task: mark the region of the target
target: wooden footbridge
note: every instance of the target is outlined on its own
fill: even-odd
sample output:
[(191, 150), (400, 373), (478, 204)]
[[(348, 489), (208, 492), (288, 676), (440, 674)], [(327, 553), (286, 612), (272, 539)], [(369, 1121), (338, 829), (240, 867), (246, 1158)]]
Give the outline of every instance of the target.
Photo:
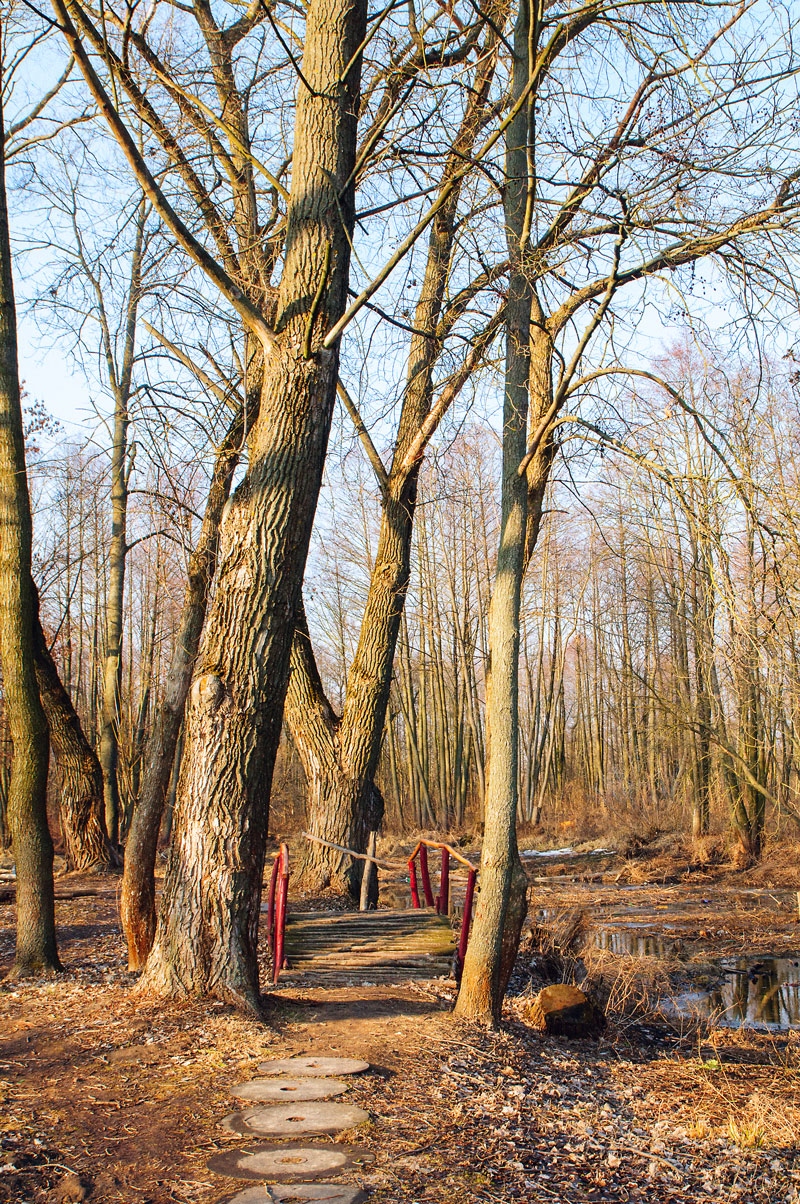
[[(275, 859), (266, 908), (270, 949), (273, 955), (273, 981), (295, 985), (331, 987), (441, 978), (460, 971), (467, 945), (477, 869), (455, 849), (439, 842), (420, 841), (404, 867), (378, 862), (372, 849), (367, 856), (342, 849), (368, 862), (365, 873), (375, 864), (389, 870), (407, 869), (410, 894), (410, 908), (337, 912), (319, 911), (288, 913), (288, 848), (283, 844)], [(453, 859), (468, 871), (459, 932), (454, 931), (450, 866)], [(427, 856), (430, 848), (442, 851), (438, 894), (433, 893)], [(422, 898), (418, 891), (416, 868), (418, 858), (422, 885)]]

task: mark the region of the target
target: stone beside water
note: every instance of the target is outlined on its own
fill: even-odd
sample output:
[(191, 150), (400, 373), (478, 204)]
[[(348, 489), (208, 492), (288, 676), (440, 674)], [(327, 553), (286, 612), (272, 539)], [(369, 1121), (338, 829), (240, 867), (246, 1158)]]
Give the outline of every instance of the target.
[(361, 1073), (369, 1069), (369, 1062), (348, 1058), (304, 1056), (274, 1060), (260, 1064), (258, 1068), (260, 1074), (268, 1075), (321, 1076), (349, 1075)]
[(271, 1078), (250, 1081), (232, 1088), (230, 1094), (237, 1099), (256, 1101), (270, 1101), (281, 1102), (318, 1100), (338, 1096), (347, 1090), (349, 1084), (334, 1078), (306, 1078), (284, 1079)]
[(335, 1102), (313, 1101), (274, 1105), (231, 1114), (222, 1123), (222, 1127), (237, 1134), (281, 1137), (333, 1133), (352, 1128), (369, 1119), (369, 1114), (359, 1107)]

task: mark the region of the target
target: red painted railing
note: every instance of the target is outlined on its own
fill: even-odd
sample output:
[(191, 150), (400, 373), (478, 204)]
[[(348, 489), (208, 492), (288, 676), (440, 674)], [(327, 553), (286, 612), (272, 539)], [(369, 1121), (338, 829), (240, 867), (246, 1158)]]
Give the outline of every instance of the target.
[(281, 844), (279, 852), (274, 858), (269, 888), (267, 914), (268, 942), (272, 956), (273, 970), (273, 984), (277, 984), (281, 968), (286, 968), (287, 964), (284, 953), (289, 877), (289, 856), (287, 844)]
[[(413, 909), (419, 909), (422, 905), (419, 893), (415, 859), (419, 857), (420, 874), (425, 906), (434, 908), (438, 914), (450, 915), (450, 861), (451, 857), (465, 867), (468, 872), (459, 941), (456, 956), (456, 970), (459, 977), (465, 958), (469, 937), (474, 895), (478, 871), (468, 860), (450, 846), (440, 842), (419, 841), (408, 860), (409, 882)], [(441, 849), (441, 863), (439, 893), (434, 897), (431, 885), (428, 857), (428, 848)]]

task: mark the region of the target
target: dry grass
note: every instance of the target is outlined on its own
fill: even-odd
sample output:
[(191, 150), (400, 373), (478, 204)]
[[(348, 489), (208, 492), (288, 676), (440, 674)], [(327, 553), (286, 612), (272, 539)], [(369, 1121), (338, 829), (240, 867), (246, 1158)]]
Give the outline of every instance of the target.
[(586, 976), (578, 984), (598, 1005), (603, 1007), (608, 1017), (621, 1026), (630, 1021), (654, 1020), (663, 1021), (662, 1003), (674, 993), (673, 977), (680, 967), (677, 962), (657, 957), (636, 957), (587, 946), (583, 952), (582, 960)]
[(588, 939), (593, 925), (586, 912), (580, 908), (569, 907), (557, 911), (545, 922), (533, 924), (522, 946), (520, 959), (529, 974), (528, 996), (548, 982), (564, 982), (579, 986), (615, 1025), (622, 1026), (632, 1021), (663, 1020), (660, 1003), (674, 993), (673, 977), (681, 970), (676, 960), (620, 954), (598, 948)]
[(726, 1060), (725, 1051), (717, 1047), (715, 1056), (708, 1057), (707, 1049), (699, 1056), (683, 1060), (662, 1060), (650, 1063), (648, 1070), (648, 1093), (644, 1105), (650, 1118), (659, 1114), (669, 1117), (671, 1125), (683, 1127), (690, 1138), (700, 1141), (721, 1138), (742, 1149), (784, 1149), (796, 1146), (800, 1132), (800, 1075), (795, 1068), (780, 1063), (786, 1059), (775, 1059), (767, 1039), (751, 1034), (749, 1052), (764, 1061), (737, 1063)]

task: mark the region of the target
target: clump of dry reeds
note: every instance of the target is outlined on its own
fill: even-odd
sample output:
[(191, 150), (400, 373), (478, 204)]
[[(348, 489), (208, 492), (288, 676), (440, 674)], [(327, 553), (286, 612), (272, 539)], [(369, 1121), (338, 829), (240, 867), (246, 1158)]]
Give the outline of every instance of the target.
[(674, 993), (673, 979), (680, 966), (669, 959), (619, 954), (598, 948), (591, 941), (591, 922), (585, 911), (578, 908), (568, 908), (533, 923), (520, 949), (519, 965), (526, 980), (522, 993), (533, 994), (546, 984), (562, 982), (578, 986), (605, 1015), (619, 1026), (634, 1021), (663, 1019), (660, 1009), (663, 1001)]

